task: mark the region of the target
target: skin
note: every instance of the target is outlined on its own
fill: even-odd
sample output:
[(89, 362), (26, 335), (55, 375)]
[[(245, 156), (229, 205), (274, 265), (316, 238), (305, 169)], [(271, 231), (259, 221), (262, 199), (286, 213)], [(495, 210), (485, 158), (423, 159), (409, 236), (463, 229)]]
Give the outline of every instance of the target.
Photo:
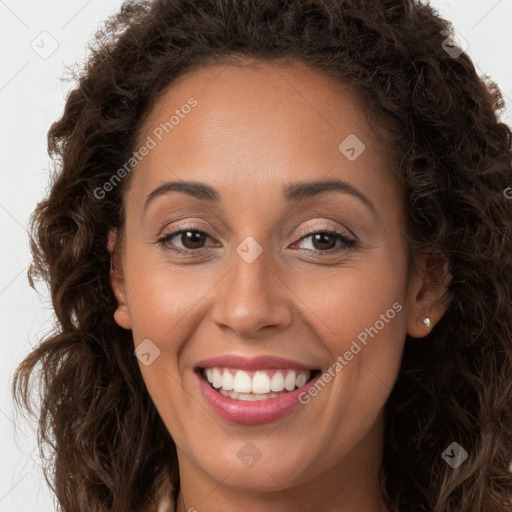
[[(148, 337), (162, 352), (150, 365), (139, 364), (147, 389), (177, 446), (181, 484), (177, 512), (262, 511), (283, 512), (291, 510), (357, 512), (386, 511), (377, 483), (382, 454), (383, 408), (397, 377), (406, 334), (419, 338), (429, 333), (422, 320), (429, 315), (433, 327), (447, 308), (441, 297), (448, 283), (436, 284), (440, 258), (415, 255), (417, 270), (407, 283), (407, 250), (405, 242), (405, 206), (400, 189), (392, 175), (390, 158), (376, 140), (369, 119), (353, 89), (302, 63), (268, 63), (247, 61), (242, 65), (212, 65), (184, 74), (169, 87), (146, 119), (139, 136), (141, 143), (192, 96), (199, 102), (136, 167), (124, 197), (126, 216), (122, 244), (114, 230), (108, 239), (114, 267), (111, 283), (119, 304), (114, 318), (121, 327), (132, 330), (135, 347)], [(327, 371), (365, 328), (371, 327), (397, 302), (403, 307), (317, 396), (277, 422), (252, 426), (235, 425), (216, 416), (202, 396), (193, 370), (200, 359), (230, 353), (248, 356), (268, 354), (293, 359)], [(335, 191), (294, 202), (284, 200), (281, 189), (286, 183), (335, 178), (344, 180), (367, 197), (375, 206), (375, 214), (356, 196)], [(143, 213), (145, 199), (157, 187), (168, 181), (199, 181), (216, 188), (221, 200), (215, 205), (176, 191), (156, 198)], [(193, 238), (177, 235), (165, 246), (155, 242), (176, 229), (178, 219), (208, 235), (196, 250)], [(356, 134), (367, 148), (355, 161), (349, 161), (337, 147), (350, 134)], [(235, 250), (248, 235), (256, 239), (263, 252), (253, 263), (247, 263)], [(332, 235), (321, 245), (308, 235), (330, 228), (356, 239), (356, 245), (349, 249)], [(236, 454), (249, 441), (261, 452), (261, 458), (253, 467), (245, 467)], [(189, 249), (189, 256), (174, 254), (169, 247)]]

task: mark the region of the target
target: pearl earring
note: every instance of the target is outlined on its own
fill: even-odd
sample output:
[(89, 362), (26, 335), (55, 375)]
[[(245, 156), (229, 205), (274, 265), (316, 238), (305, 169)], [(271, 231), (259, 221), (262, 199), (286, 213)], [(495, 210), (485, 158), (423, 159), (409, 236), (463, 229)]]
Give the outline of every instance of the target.
[(426, 328), (429, 329), (430, 329), (431, 325), (431, 321), (429, 317), (425, 317), (423, 320), (423, 322)]

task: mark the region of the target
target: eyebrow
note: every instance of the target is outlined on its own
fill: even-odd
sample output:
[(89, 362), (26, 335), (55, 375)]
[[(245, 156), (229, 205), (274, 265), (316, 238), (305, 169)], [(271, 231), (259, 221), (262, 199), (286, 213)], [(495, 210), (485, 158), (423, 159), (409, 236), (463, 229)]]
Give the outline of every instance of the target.
[[(377, 214), (377, 210), (374, 205), (367, 197), (354, 187), (347, 182), (337, 179), (311, 181), (286, 184), (283, 188), (283, 195), (286, 200), (290, 202), (297, 202), (304, 199), (312, 198), (324, 193), (333, 191), (345, 193), (358, 198), (375, 214)], [(144, 204), (143, 213), (156, 198), (173, 192), (181, 192), (201, 200), (205, 200), (212, 203), (218, 203), (220, 200), (220, 195), (215, 189), (210, 186), (200, 182), (188, 181), (173, 181), (164, 183), (151, 192), (147, 197)]]

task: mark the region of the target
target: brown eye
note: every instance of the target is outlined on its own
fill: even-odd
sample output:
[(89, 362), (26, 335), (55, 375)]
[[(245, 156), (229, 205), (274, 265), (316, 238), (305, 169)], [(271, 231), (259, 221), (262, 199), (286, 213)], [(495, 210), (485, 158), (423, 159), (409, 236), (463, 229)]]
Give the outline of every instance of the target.
[(177, 236), (181, 237), (179, 239), (186, 249), (196, 249), (202, 247), (206, 238), (204, 234), (197, 231), (184, 231)]
[(318, 234), (312, 235), (312, 239), (313, 245), (316, 250), (327, 250), (332, 249), (336, 246), (337, 238), (331, 234), (327, 233), (316, 233)]
[[(343, 233), (329, 230), (324, 230), (318, 231), (309, 234), (300, 239), (298, 243), (300, 248), (308, 250), (314, 253), (336, 252), (348, 249), (355, 246), (356, 242)], [(341, 246), (336, 251), (336, 245), (338, 241), (341, 242)], [(309, 243), (305, 242), (310, 239)]]
[(185, 252), (197, 250), (205, 248), (206, 239), (210, 237), (198, 229), (192, 228), (187, 229), (181, 229), (173, 232), (159, 239), (158, 242), (159, 243), (166, 248), (176, 252)]

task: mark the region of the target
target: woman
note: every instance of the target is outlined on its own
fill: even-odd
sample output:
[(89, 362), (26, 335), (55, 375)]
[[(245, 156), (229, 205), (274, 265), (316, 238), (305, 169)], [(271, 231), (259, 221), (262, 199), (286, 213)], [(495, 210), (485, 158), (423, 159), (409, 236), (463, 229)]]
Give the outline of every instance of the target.
[(512, 511), (512, 336), (512, 273), (511, 132), (496, 114), (504, 106), (498, 87), (479, 78), (469, 57), (454, 44), (449, 25), (428, 6), (405, 0), (268, 0), (159, 0), (127, 3), (97, 36), (94, 50), (66, 104), (63, 116), (49, 130), (49, 148), (60, 164), (48, 198), (37, 207), (33, 220), (33, 276), (40, 275), (49, 283), (59, 327), (20, 364), (13, 387), (18, 400), (30, 409), (29, 385), (41, 368), (40, 434), (55, 454), (46, 467), (62, 511), (313, 511)]

